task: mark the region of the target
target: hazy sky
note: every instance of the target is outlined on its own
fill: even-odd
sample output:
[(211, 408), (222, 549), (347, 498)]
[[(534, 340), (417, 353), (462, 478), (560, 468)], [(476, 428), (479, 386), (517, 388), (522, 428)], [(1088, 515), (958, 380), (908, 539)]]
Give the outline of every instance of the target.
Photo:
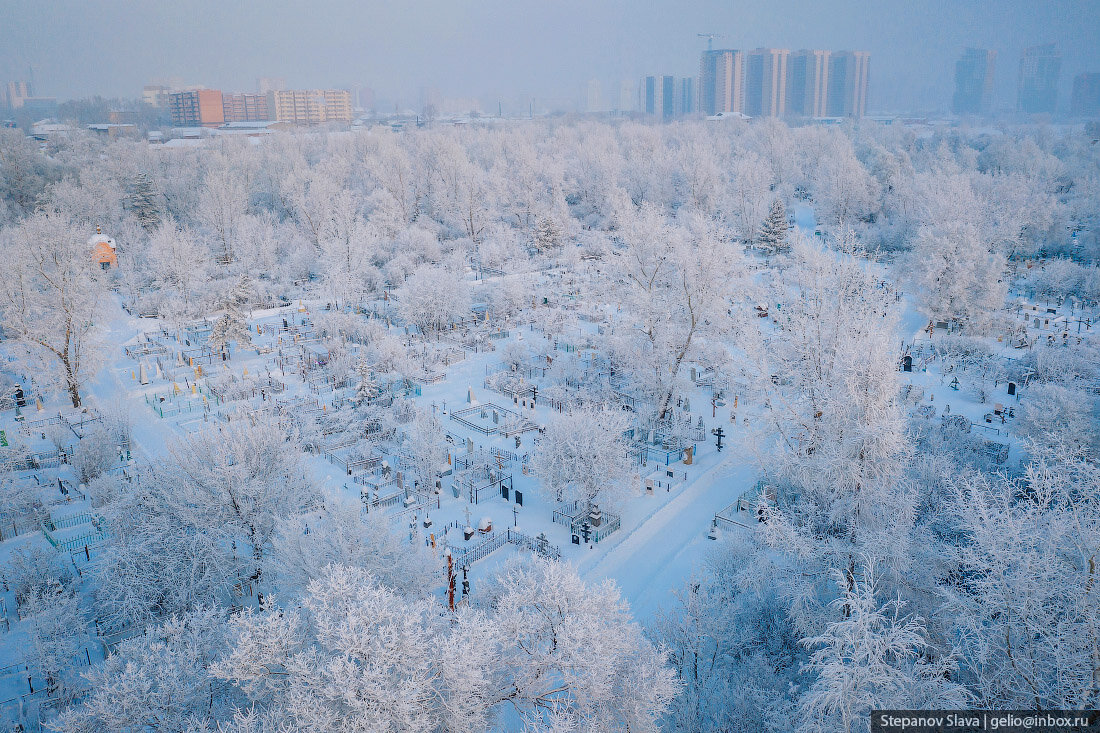
[(437, 87), (444, 96), (510, 100), (530, 94), (543, 99), (581, 99), (586, 80), (597, 77), (606, 83), (650, 73), (695, 74), (705, 41), (695, 36), (699, 31), (725, 34), (714, 46), (744, 49), (758, 47), (861, 49), (871, 51), (870, 110), (927, 109), (949, 105), (954, 62), (965, 45), (998, 50), (995, 103), (999, 107), (1015, 104), (1015, 80), (1020, 49), (1041, 42), (1057, 42), (1064, 57), (1060, 106), (1067, 107), (1070, 79), (1081, 71), (1100, 71), (1100, 0), (695, 0), (420, 0), (413, 2), (366, 0), (315, 0), (299, 2), (227, 0), (0, 0), (0, 80), (24, 79), (32, 67), (37, 94), (63, 99), (94, 95), (137, 97), (146, 82), (172, 77), (225, 90), (255, 91), (257, 76), (284, 77), (292, 87), (372, 86), (381, 97), (414, 103), (420, 86)]

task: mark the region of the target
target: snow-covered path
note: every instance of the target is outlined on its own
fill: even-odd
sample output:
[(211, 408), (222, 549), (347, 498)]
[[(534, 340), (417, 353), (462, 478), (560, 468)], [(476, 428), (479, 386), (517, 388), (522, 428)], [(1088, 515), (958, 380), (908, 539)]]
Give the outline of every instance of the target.
[(170, 443), (180, 438), (179, 434), (172, 425), (157, 418), (128, 382), (134, 363), (126, 357), (123, 347), (141, 332), (136, 319), (125, 312), (116, 297), (104, 301), (104, 309), (110, 309), (103, 336), (109, 350), (105, 363), (94, 380), (87, 385), (87, 391), (99, 406), (127, 411), (132, 421), (132, 451), (136, 460), (149, 460), (163, 454)]
[(714, 514), (733, 503), (752, 481), (751, 460), (732, 444), (719, 461), (688, 486), (670, 502), (620, 538), (615, 545), (595, 558), (577, 563), (580, 572), (587, 580), (614, 579), (620, 588), (624, 599), (629, 602), (635, 618), (641, 620), (650, 618), (659, 606), (668, 605), (676, 591), (682, 588), (711, 545), (706, 536)]

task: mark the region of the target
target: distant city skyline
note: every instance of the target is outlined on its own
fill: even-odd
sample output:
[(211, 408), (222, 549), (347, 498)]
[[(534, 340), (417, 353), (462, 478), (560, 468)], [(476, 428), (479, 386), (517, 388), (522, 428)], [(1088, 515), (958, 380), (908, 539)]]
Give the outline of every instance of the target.
[(1092, 0), (1059, 0), (1038, 4), (1029, 1), (931, 0), (918, 4), (895, 0), (868, 5), (858, 0), (781, 0), (768, 4), (706, 0), (686, 6), (666, 0), (589, 2), (562, 0), (552, 4), (497, 0), (471, 4), (424, 0), (413, 13), (398, 4), (322, 1), (305, 6), (276, 3), (259, 7), (202, 0), (182, 0), (169, 6), (129, 0), (109, 3), (62, 0), (48, 4), (0, 0), (0, 81), (31, 80), (38, 95), (63, 99), (95, 96), (138, 98), (151, 80), (172, 78), (229, 92), (256, 92), (259, 77), (278, 80), (291, 88), (371, 88), (373, 100), (416, 108), (421, 87), (436, 89), (446, 98), (477, 99), (488, 110), (500, 101), (515, 108), (529, 98), (584, 109), (588, 80), (599, 79), (606, 100), (622, 97), (615, 85), (652, 73), (697, 78), (700, 53), (707, 47), (699, 33), (719, 34), (714, 47), (737, 49), (746, 54), (758, 48), (865, 49), (876, 60), (869, 83), (867, 112), (951, 109), (956, 61), (966, 47), (993, 49), (1001, 60), (990, 97), (994, 111), (1017, 107), (1015, 64), (1027, 47), (1056, 42), (1063, 59), (1058, 89), (1059, 111), (1068, 111), (1074, 77), (1100, 70), (1100, 28)]

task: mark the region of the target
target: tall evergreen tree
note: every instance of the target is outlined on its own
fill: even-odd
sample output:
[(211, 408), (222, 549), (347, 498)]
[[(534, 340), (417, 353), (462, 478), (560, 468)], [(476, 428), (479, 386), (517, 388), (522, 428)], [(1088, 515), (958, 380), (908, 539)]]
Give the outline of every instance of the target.
[(127, 205), (143, 228), (150, 230), (156, 229), (161, 224), (161, 214), (159, 202), (160, 196), (155, 189), (148, 175), (140, 171), (133, 179), (127, 201)]
[(763, 223), (760, 235), (761, 248), (768, 252), (776, 252), (785, 251), (789, 246), (787, 239), (789, 228), (785, 207), (780, 199), (776, 199), (773, 203), (770, 213)]
[(239, 345), (251, 345), (251, 337), (247, 317), (242, 310), (242, 306), (248, 302), (251, 289), (251, 285), (246, 276), (242, 276), (231, 292), (225, 304), (223, 312), (215, 322), (211, 332), (210, 343), (212, 350), (226, 356), (229, 341), (234, 341)]

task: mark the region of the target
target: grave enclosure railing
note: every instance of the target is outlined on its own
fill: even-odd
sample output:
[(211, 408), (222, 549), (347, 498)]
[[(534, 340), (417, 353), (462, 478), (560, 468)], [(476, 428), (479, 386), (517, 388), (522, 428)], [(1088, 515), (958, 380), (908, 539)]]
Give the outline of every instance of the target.
[(503, 532), (494, 532), (476, 545), (469, 548), (452, 547), (451, 549), (458, 566), (468, 565), (483, 559), (496, 550), (507, 544), (513, 544), (551, 559), (560, 559), (561, 555), (560, 548), (532, 537), (509, 527)]

